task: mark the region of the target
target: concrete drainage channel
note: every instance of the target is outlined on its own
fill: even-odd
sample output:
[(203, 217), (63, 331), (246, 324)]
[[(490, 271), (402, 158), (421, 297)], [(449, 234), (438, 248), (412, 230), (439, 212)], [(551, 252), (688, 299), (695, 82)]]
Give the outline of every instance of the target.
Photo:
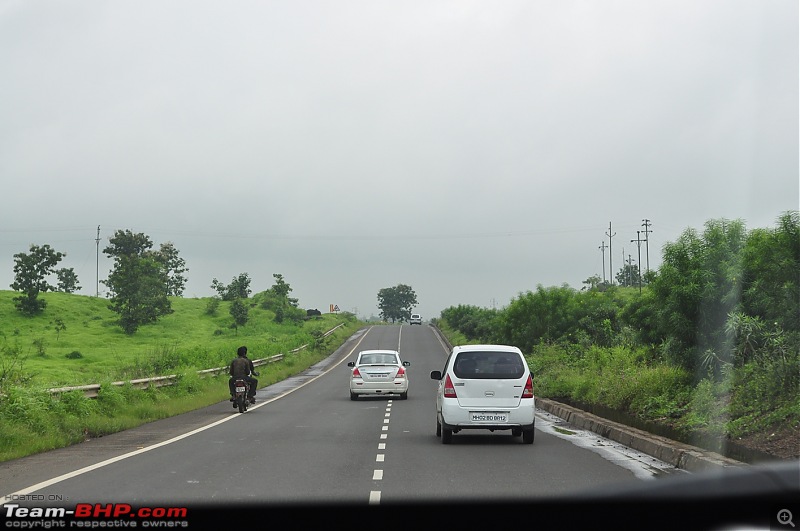
[(691, 472), (699, 472), (731, 467), (748, 466), (744, 463), (694, 446), (672, 440), (602, 418), (570, 406), (550, 400), (536, 397), (536, 407), (564, 420), (574, 427), (589, 431), (670, 464), (677, 468)]

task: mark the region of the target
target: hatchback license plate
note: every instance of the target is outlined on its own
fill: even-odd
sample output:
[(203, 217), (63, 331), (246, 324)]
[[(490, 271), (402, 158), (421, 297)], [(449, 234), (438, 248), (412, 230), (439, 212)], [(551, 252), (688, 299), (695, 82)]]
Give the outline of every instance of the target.
[(476, 422), (506, 423), (508, 420), (508, 412), (470, 412), (471, 421)]

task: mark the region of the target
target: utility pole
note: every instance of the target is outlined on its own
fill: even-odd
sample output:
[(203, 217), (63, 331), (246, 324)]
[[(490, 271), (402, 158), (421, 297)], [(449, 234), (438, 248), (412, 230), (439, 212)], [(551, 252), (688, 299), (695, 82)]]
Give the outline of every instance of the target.
[(631, 285), (633, 284), (632, 269), (632, 259), (630, 254), (628, 254), (628, 262), (627, 260), (628, 266), (628, 284)]
[(647, 268), (647, 272), (649, 272), (649, 238), (648, 234), (654, 232), (648, 229), (651, 223), (649, 219), (644, 219), (642, 224), (645, 228), (644, 232), (645, 236), (646, 248)]
[(603, 281), (604, 285), (606, 283), (605, 266), (605, 258), (604, 260), (606, 246), (604, 241), (602, 241), (601, 246), (597, 247), (601, 250), (603, 257), (603, 261), (602, 265), (603, 269)]
[[(613, 272), (612, 251), (612, 238), (617, 234), (612, 232), (612, 225), (609, 221), (609, 229), (606, 234), (609, 238), (609, 261), (610, 283), (613, 287)], [(624, 259), (624, 253), (623, 255), (623, 261)]]
[[(638, 264), (641, 264), (641, 242), (647, 240), (642, 240), (640, 234), (642, 232), (637, 230), (637, 240), (631, 240), (631, 242), (636, 242), (638, 251)], [(639, 267), (637, 271), (638, 277), (638, 281), (640, 294), (641, 294), (642, 284), (642, 275)]]
[(96, 254), (96, 297), (99, 297), (99, 253), (100, 231), (100, 224), (97, 228), (96, 245), (97, 249)]

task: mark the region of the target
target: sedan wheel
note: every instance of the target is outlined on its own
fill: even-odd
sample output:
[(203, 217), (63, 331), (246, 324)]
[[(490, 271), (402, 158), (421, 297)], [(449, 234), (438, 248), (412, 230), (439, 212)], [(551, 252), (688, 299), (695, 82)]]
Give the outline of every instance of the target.
[(436, 428), (436, 435), (437, 437), (441, 437), (441, 424), (440, 424), (437, 419)]
[(445, 428), (441, 428), (441, 438), (442, 444), (450, 444), (452, 441), (453, 432), (452, 429)]
[(354, 401), (357, 400), (358, 397), (356, 393), (351, 392), (350, 395), (350, 399)]

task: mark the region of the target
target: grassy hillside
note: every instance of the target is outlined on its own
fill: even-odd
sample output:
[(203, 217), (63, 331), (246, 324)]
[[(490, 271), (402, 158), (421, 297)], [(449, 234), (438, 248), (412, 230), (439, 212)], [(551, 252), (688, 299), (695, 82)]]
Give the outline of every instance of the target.
[[(263, 387), (297, 374), (329, 355), (363, 324), (350, 314), (327, 314), (309, 320), (274, 322), (274, 312), (261, 307), (256, 296), (250, 303), (248, 323), (237, 330), (230, 327), (229, 303), (222, 302), (215, 315), (206, 314), (208, 299), (172, 299), (173, 313), (129, 336), (116, 325), (116, 314), (107, 309), (108, 301), (92, 297), (59, 293), (43, 294), (48, 306), (42, 315), (31, 318), (22, 316), (14, 307), (15, 292), (0, 290), (0, 462), (80, 442), (86, 438), (112, 433), (225, 400), (228, 394), (227, 376), (200, 378), (196, 370), (226, 366), (235, 355), (238, 346), (246, 344), (253, 360), (287, 353), (305, 345), (301, 351), (260, 369), (259, 384)], [(140, 390), (128, 386), (111, 386), (110, 382), (175, 374), (181, 377), (177, 386)], [(102, 384), (97, 400), (86, 398), (78, 391), (53, 396), (48, 388), (84, 384)], [(340, 324), (345, 324), (326, 339), (321, 335)]]
[(171, 298), (173, 313), (162, 318), (156, 324), (143, 326), (134, 335), (126, 335), (116, 323), (116, 314), (108, 310), (108, 301), (101, 298), (60, 293), (46, 293), (41, 296), (48, 304), (43, 314), (32, 318), (25, 317), (16, 310), (12, 298), (18, 294), (12, 291), (0, 291), (0, 351), (6, 366), (14, 356), (31, 383), (43, 386), (80, 385), (114, 379), (129, 379), (165, 374), (178, 367), (209, 368), (227, 364), (241, 345), (247, 345), (253, 360), (288, 351), (313, 341), (314, 333), (327, 331), (343, 320), (341, 316), (327, 314), (315, 319), (294, 324), (288, 321), (281, 324), (273, 322), (274, 314), (252, 300), (247, 325), (236, 330), (230, 327), (229, 302), (222, 302), (214, 315), (207, 315), (206, 309), (209, 299)]

